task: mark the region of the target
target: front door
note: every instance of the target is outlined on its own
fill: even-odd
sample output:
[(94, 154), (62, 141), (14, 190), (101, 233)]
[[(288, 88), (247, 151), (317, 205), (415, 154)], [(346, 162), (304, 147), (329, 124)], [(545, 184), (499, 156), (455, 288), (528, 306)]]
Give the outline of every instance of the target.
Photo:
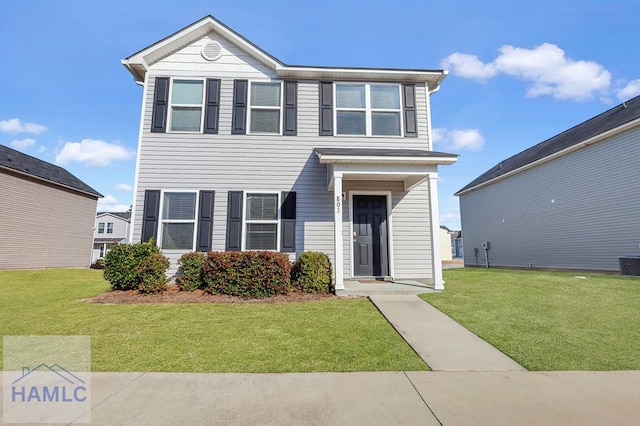
[(383, 277), (389, 275), (388, 260), (387, 225), (387, 196), (373, 195), (354, 195), (353, 199), (354, 209), (353, 215), (354, 243), (354, 276), (368, 276)]

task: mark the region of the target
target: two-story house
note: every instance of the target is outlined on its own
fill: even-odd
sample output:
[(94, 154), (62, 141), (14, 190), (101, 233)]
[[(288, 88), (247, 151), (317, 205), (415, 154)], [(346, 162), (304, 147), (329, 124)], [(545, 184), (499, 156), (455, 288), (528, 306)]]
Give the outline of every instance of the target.
[(92, 263), (96, 263), (97, 260), (104, 257), (112, 244), (125, 243), (128, 241), (131, 212), (98, 212), (95, 221), (93, 246), (92, 257)]
[(141, 119), (135, 181), (131, 242), (155, 239), (176, 270), (179, 257), (188, 251), (271, 250), (289, 253), (292, 260), (304, 250), (327, 252), (333, 263), (336, 289), (343, 289), (343, 279), (382, 277), (396, 279), (425, 279), (442, 289), (437, 188), (438, 166), (455, 163), (457, 155), (432, 151), (430, 96), (438, 90), (447, 73), (441, 70), (381, 69), (286, 65), (211, 16), (206, 17), (123, 60), (125, 66), (143, 88)]

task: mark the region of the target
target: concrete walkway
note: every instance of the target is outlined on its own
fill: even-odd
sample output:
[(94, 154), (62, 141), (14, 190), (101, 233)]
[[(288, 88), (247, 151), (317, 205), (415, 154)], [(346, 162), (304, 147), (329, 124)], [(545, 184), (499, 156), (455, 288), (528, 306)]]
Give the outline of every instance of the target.
[(415, 295), (379, 295), (369, 295), (370, 299), (391, 324), (433, 371), (524, 371), (524, 368), (485, 341), (481, 339), (438, 310)]
[(602, 372), (385, 372), (349, 373), (240, 374), (146, 373), (93, 373), (91, 377), (91, 411), (76, 419), (76, 423), (89, 422), (96, 425), (242, 425), (249, 424), (272, 425), (348, 425), (355, 424), (378, 425), (603, 425), (637, 425), (640, 418), (640, 371)]

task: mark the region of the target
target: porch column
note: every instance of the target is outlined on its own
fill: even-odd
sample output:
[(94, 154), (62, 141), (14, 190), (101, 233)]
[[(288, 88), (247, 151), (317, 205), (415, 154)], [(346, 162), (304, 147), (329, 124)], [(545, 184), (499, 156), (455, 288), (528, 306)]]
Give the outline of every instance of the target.
[(342, 180), (343, 176), (342, 172), (334, 172), (333, 178), (334, 184), (333, 200), (334, 204), (334, 267), (335, 289), (340, 290), (344, 289), (343, 274), (343, 243), (342, 239), (343, 223), (342, 218), (343, 212), (342, 185)]
[(444, 290), (444, 283), (442, 275), (442, 263), (440, 239), (439, 211), (438, 194), (438, 177), (437, 173), (429, 173), (429, 179), (428, 177), (429, 187), (430, 210), (431, 224), (431, 242), (432, 264), (432, 269), (435, 289), (440, 290)]

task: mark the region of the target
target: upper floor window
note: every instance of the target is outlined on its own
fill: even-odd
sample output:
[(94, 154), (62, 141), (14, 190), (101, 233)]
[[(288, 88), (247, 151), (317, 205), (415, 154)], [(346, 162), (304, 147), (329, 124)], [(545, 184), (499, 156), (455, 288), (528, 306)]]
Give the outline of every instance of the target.
[(112, 234), (114, 229), (114, 223), (112, 222), (108, 222), (107, 225), (107, 231), (106, 229), (107, 234)]
[(105, 231), (105, 223), (103, 222), (99, 222), (98, 225), (98, 232), (99, 234), (103, 234)]
[(203, 80), (172, 80), (171, 97), (170, 130), (174, 132), (201, 132), (202, 126), (202, 114), (204, 98)]
[(194, 244), (194, 238), (196, 203), (196, 192), (164, 192), (163, 196), (161, 221), (159, 241), (161, 242), (160, 247), (163, 249), (176, 249), (193, 250)]
[(281, 134), (281, 120), (282, 90), (280, 82), (251, 82), (250, 89), (249, 115), (250, 129), (250, 133), (268, 133)]
[(336, 105), (335, 109), (336, 131), (337, 135), (390, 136), (401, 136), (401, 116), (400, 85), (390, 84), (337, 83), (335, 87), (335, 93)]

